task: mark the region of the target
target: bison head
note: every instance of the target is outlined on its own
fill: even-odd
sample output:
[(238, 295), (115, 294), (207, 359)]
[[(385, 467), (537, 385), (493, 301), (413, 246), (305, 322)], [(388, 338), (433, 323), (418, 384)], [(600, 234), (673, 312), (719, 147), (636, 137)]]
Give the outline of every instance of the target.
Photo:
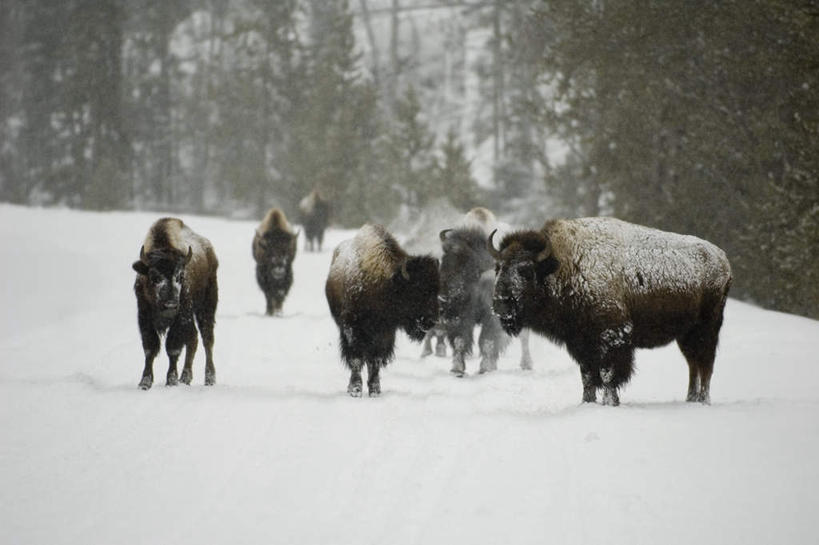
[(438, 260), (429, 256), (412, 256), (405, 260), (394, 278), (395, 286), (399, 308), (399, 312), (402, 316), (401, 325), (410, 338), (416, 341), (423, 340), (427, 331), (431, 329), (437, 321), (439, 309), (438, 304), (439, 283)]
[(147, 281), (144, 285), (145, 292), (162, 317), (173, 317), (179, 309), (181, 292), (184, 281), (185, 268), (192, 258), (192, 249), (189, 245), (187, 253), (174, 250), (159, 250), (151, 251), (146, 255), (143, 247), (140, 252), (140, 260), (133, 263), (132, 267), (140, 275), (144, 276)]
[(258, 264), (264, 266), (273, 280), (280, 280), (286, 276), (295, 257), (299, 232), (293, 234), (283, 230), (274, 230), (263, 233), (256, 232), (256, 246), (254, 254)]
[(493, 265), (493, 260), (487, 250), (484, 233), (478, 229), (448, 229), (440, 232), (440, 236), (443, 252), (440, 270), (440, 292), (439, 296), (441, 317), (445, 322), (455, 322), (467, 312), (475, 297), (481, 275), (485, 271), (490, 270)]
[(528, 314), (541, 307), (542, 289), (546, 277), (556, 271), (559, 264), (552, 254), (551, 244), (547, 237), (536, 231), (519, 231), (506, 236), (502, 241), (499, 250), (494, 247), (493, 238), (496, 231), (493, 231), (487, 242), (487, 248), (496, 261), (496, 276), (493, 297), (493, 311), (499, 318), (503, 328), (509, 335), (517, 335), (526, 324)]

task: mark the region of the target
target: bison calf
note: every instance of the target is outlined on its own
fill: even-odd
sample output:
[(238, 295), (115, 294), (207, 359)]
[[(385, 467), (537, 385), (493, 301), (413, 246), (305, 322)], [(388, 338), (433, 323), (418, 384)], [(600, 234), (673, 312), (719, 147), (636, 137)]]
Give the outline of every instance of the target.
[[(198, 343), (194, 317), (199, 328), (206, 351), (205, 385), (215, 384), (215, 370), (212, 355), (215, 314), (218, 298), (217, 275), (218, 260), (209, 241), (195, 233), (176, 218), (162, 218), (152, 225), (140, 251), (140, 259), (131, 265), (137, 273), (134, 289), (137, 301), (139, 325), (145, 357), (145, 366), (139, 386), (146, 391), (153, 384), (153, 362), (160, 350), (160, 336), (167, 333), (166, 348), (169, 360), (166, 385), (176, 385), (179, 380), (188, 385), (192, 379), (192, 364)], [(185, 362), (181, 377), (177, 378), (177, 361), (184, 345), (186, 349)]]
[(566, 346), (570, 354), (579, 363), (583, 387), (583, 402), (595, 402), (597, 388), (603, 388), (603, 404), (619, 405), (618, 389), (633, 375), (633, 349), (657, 347), (676, 340), (689, 365), (688, 401), (710, 402), (710, 383), (723, 312), (732, 278), (730, 266), (724, 252), (712, 244), (698, 238), (659, 231), (610, 218), (581, 219), (548, 221), (540, 231), (523, 231), (507, 235), (496, 250), (491, 234), (487, 244), (497, 262), (493, 307), (506, 331), (513, 335), (528, 327)]
[(342, 359), (351, 372), (347, 393), (357, 398), (362, 395), (361, 368), (366, 364), (368, 371), (368, 390), (370, 396), (377, 396), (381, 393), (379, 372), (393, 357), (396, 329), (401, 328), (415, 341), (422, 341), (425, 334), (435, 323), (438, 312), (438, 261), (430, 256), (409, 256), (382, 226), (369, 224), (362, 227), (353, 239), (342, 242), (334, 252), (325, 290), (331, 313), (339, 329)]
[(252, 251), (256, 264), (256, 280), (266, 299), (266, 315), (272, 315), (279, 312), (293, 282), (292, 264), (295, 257), (298, 233), (293, 232), (283, 212), (277, 208), (273, 208), (268, 212), (255, 233), (252, 245)]

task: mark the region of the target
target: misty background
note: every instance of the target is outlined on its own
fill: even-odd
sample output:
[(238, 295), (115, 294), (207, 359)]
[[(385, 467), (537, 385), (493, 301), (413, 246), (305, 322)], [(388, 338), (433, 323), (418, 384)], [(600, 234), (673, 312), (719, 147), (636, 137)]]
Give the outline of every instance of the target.
[(487, 206), (509, 222), (536, 228), (552, 217), (606, 215), (708, 239), (726, 250), (734, 270), (733, 296), (776, 309), (819, 318), (819, 2), (812, 0), (713, 0), (608, 2), (604, 0), (0, 0), (0, 200), (10, 203), (98, 210), (146, 210), (259, 219), (274, 204), (297, 221), (297, 202), (316, 187), (333, 200), (333, 223), (350, 228), (365, 222), (423, 221), (425, 211)]

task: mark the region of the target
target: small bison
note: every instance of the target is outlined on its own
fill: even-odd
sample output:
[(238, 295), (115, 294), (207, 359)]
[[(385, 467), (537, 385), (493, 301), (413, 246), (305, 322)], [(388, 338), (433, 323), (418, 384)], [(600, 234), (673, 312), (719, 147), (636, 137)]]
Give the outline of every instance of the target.
[(300, 201), (299, 206), (299, 210), (301, 214), (301, 220), (305, 235), (305, 250), (312, 251), (321, 251), (322, 247), (324, 232), (328, 224), (330, 212), (330, 202), (321, 195), (318, 189), (315, 189)]
[(360, 397), (362, 393), (361, 368), (366, 364), (368, 371), (368, 391), (370, 396), (378, 396), (381, 392), (379, 373), (381, 368), (390, 362), (393, 356), (396, 329), (401, 328), (415, 341), (422, 341), (425, 334), (435, 323), (438, 313), (438, 260), (429, 256), (409, 256), (383, 226), (367, 224), (360, 229), (354, 238), (341, 243), (334, 251), (325, 291), (331, 313), (339, 329), (341, 357), (351, 373), (347, 392), (354, 397)]
[(266, 299), (266, 315), (273, 315), (280, 312), (284, 300), (293, 284), (293, 275), (292, 264), (296, 254), (298, 233), (294, 233), (283, 212), (277, 208), (272, 208), (268, 212), (255, 233), (252, 245), (252, 253), (256, 263), (256, 280)]
[[(179, 380), (188, 385), (192, 379), (192, 364), (198, 344), (194, 316), (205, 347), (206, 356), (205, 385), (215, 384), (215, 369), (212, 354), (214, 335), (215, 312), (218, 300), (217, 273), (218, 261), (209, 241), (195, 233), (178, 218), (162, 218), (151, 226), (140, 252), (140, 259), (131, 265), (137, 274), (134, 286), (137, 301), (139, 325), (145, 357), (144, 371), (139, 386), (146, 391), (153, 384), (153, 362), (160, 350), (160, 336), (167, 333), (166, 346), (169, 362), (166, 385), (176, 385)], [(183, 347), (186, 347), (185, 362), (181, 377), (177, 378), (177, 362)]]
[(657, 347), (676, 340), (689, 365), (688, 401), (710, 402), (710, 382), (723, 312), (732, 278), (729, 262), (721, 249), (699, 238), (669, 233), (609, 218), (549, 220), (540, 231), (520, 231), (504, 237), (498, 250), (493, 246), (494, 231), (486, 243), (497, 263), (493, 307), (507, 333), (514, 335), (526, 326), (564, 345), (580, 367), (584, 402), (596, 402), (596, 389), (603, 389), (603, 404), (619, 405), (618, 389), (632, 376), (634, 349)]
[[(509, 338), (504, 332), (498, 318), (492, 311), (492, 302), (494, 278), (494, 261), (487, 247), (486, 241), (487, 233), (477, 226), (442, 230), (440, 236), (443, 251), (440, 270), (440, 323), (453, 349), (452, 373), (461, 378), (465, 373), (465, 359), (472, 352), (474, 327), (481, 326), (478, 346), (481, 358), (479, 369), (480, 374), (496, 370), (498, 357), (508, 344)], [(521, 332), (522, 355), (521, 369), (532, 369), (532, 363), (528, 348), (528, 329)]]

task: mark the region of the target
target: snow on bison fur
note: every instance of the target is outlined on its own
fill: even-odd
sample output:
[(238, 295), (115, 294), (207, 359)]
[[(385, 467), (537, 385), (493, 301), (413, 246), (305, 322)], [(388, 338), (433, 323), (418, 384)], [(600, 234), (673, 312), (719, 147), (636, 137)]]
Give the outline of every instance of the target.
[[(167, 333), (166, 346), (169, 362), (166, 385), (176, 385), (179, 380), (188, 385), (192, 379), (192, 364), (198, 343), (194, 317), (199, 327), (206, 353), (205, 385), (215, 384), (215, 369), (212, 355), (215, 315), (218, 298), (217, 275), (218, 261), (209, 241), (190, 230), (180, 219), (163, 217), (151, 226), (140, 252), (140, 259), (131, 265), (137, 274), (134, 286), (138, 310), (138, 321), (145, 358), (145, 365), (139, 387), (147, 391), (153, 383), (153, 362), (160, 350), (160, 336)], [(183, 346), (186, 347), (185, 362), (181, 377), (177, 378), (177, 362)]]
[(396, 329), (401, 328), (415, 341), (423, 341), (425, 333), (435, 324), (438, 313), (438, 261), (431, 256), (409, 256), (383, 226), (367, 224), (360, 229), (354, 238), (343, 242), (335, 249), (325, 289), (331, 313), (339, 329), (342, 360), (351, 371), (348, 393), (355, 398), (362, 395), (361, 368), (366, 364), (368, 371), (368, 394), (376, 397), (381, 393), (379, 372), (393, 357)]
[(284, 214), (279, 208), (273, 208), (268, 211), (260, 225), (256, 230), (252, 244), (252, 254), (256, 263), (256, 277), (258, 285), (265, 295), (266, 303), (266, 314), (271, 316), (280, 312), (284, 301), (293, 283), (293, 270), (292, 265), (296, 255), (298, 232), (294, 233)]
[(563, 343), (580, 366), (584, 402), (595, 402), (597, 388), (603, 388), (603, 404), (619, 405), (618, 389), (632, 376), (634, 349), (657, 347), (676, 340), (689, 365), (688, 401), (710, 402), (710, 382), (726, 298), (732, 279), (730, 266), (724, 252), (713, 244), (695, 237), (669, 233), (609, 218), (587, 218), (548, 221), (540, 231), (520, 231), (507, 235), (496, 250), (491, 234), (487, 244), (496, 262), (496, 277), (493, 298), (493, 309), (507, 332), (515, 336), (525, 326), (559, 343)]

